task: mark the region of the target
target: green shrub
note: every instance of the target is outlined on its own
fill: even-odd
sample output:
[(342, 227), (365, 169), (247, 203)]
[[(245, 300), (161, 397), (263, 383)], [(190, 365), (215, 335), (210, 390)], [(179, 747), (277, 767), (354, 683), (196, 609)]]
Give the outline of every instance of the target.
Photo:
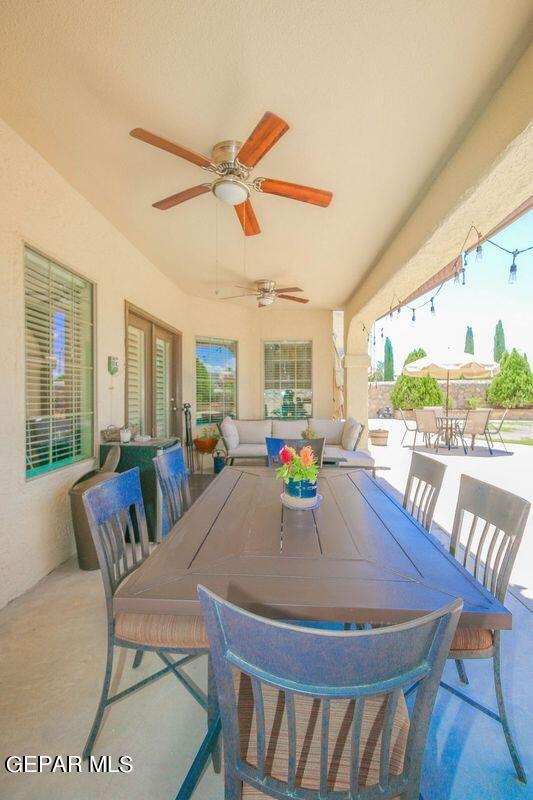
[(475, 410), (481, 407), (482, 406), (482, 402), (480, 398), (479, 397), (471, 396), (473, 397), (468, 397), (466, 400), (466, 406), (468, 409)]
[(514, 348), (511, 353), (505, 352), (502, 356), (500, 362), (500, 371), (493, 379), (487, 393), (488, 400), (491, 405), (509, 408), (526, 407), (533, 405), (533, 375), (526, 355), (521, 356)]
[[(437, 382), (434, 378), (428, 377), (419, 378), (407, 376), (402, 374), (397, 379), (391, 395), (391, 401), (395, 408), (404, 410), (408, 409), (419, 408), (426, 406), (434, 406), (443, 405), (444, 401), (443, 395)], [(421, 348), (411, 352), (406, 358), (405, 365), (426, 356), (426, 352)]]

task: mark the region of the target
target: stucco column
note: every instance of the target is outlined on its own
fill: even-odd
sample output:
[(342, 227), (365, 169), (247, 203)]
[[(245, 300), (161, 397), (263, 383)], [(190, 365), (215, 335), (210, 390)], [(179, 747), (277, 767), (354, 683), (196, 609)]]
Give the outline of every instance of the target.
[(353, 417), (366, 426), (363, 436), (360, 443), (360, 447), (366, 448), (368, 440), (368, 373), (370, 361), (366, 348), (364, 352), (346, 354), (344, 359), (345, 373), (345, 399), (346, 417)]

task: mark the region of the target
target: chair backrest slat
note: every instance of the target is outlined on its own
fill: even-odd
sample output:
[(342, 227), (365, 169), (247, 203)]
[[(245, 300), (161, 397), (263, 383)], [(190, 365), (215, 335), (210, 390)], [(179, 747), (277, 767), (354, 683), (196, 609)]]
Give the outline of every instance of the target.
[(320, 745), (320, 776), (319, 780), (320, 792), (320, 797), (327, 797), (328, 775), (328, 765), (329, 761), (328, 756), (329, 746), (330, 708), (330, 702), (329, 698), (323, 698), (322, 703)]
[(354, 699), (354, 706), (352, 724), (350, 754), (350, 793), (354, 796), (358, 795), (359, 791), (360, 746), (364, 708), (364, 699), (360, 697)]
[(442, 484), (446, 466), (438, 461), (415, 452), (412, 455), (409, 474), (404, 496), (403, 505), (416, 520), (430, 531), (436, 505)]
[(180, 518), (183, 514), (185, 509), (191, 505), (191, 499), (188, 474), (181, 445), (177, 445), (165, 450), (154, 458), (153, 461), (162, 495), (163, 501), (163, 514), (162, 535), (165, 536)]
[[(149, 554), (148, 535), (138, 467), (115, 476), (86, 490), (82, 497), (104, 584), (109, 625), (113, 623), (113, 595), (121, 581), (135, 569)], [(140, 555), (136, 548), (140, 547)]]
[(285, 703), (287, 715), (288, 743), (288, 772), (287, 783), (290, 792), (294, 792), (296, 784), (296, 752), (297, 748), (296, 725), (296, 714), (295, 709), (294, 694), (290, 692), (285, 692)]
[[(503, 602), (506, 594), (511, 573), (523, 535), (531, 505), (528, 501), (508, 491), (462, 474), (452, 533), (450, 551), (457, 558), (479, 579), (488, 590)], [(462, 536), (465, 521), (468, 515), (472, 517), (466, 541)], [(478, 524), (481, 520), (483, 524), (478, 535)], [(459, 550), (461, 546), (465, 548), (460, 558)]]
[(389, 784), (389, 773), (390, 755), (392, 736), (393, 723), (401, 691), (401, 689), (395, 689), (386, 696), (386, 703), (381, 742), (380, 762), (379, 773), (379, 785), (384, 788)]
[(266, 437), (268, 465), (271, 467), (279, 467), (281, 463), (279, 456), (280, 450), (285, 446), (293, 448), (299, 454), (303, 447), (310, 446), (312, 450), (319, 467), (323, 466), (322, 465), (325, 443), (325, 438), (316, 438), (308, 440), (302, 439), (290, 439), (271, 437)]
[(261, 682), (255, 676), (251, 676), (251, 680), (256, 722), (256, 738), (258, 775), (260, 780), (264, 779), (265, 771), (265, 759), (266, 755), (265, 742), (265, 722), (263, 696)]
[[(458, 599), (440, 611), (403, 624), (366, 631), (337, 631), (306, 628), (269, 620), (246, 612), (199, 586), (198, 591), (209, 638), (222, 722), (227, 785), (235, 786), (244, 781), (279, 798), (301, 796), (309, 800), (331, 800), (349, 796), (335, 790), (339, 753), (348, 741), (351, 758), (349, 776), (350, 798), (361, 800), (393, 795), (393, 789), (414, 791), (419, 781), (425, 741), (430, 717), (443, 668), (462, 608), (462, 601)], [(258, 754), (255, 760), (241, 751), (241, 730), (235, 688), (235, 670), (252, 683)], [(398, 705), (403, 701), (403, 689), (419, 681), (408, 728), (406, 757), (391, 776), (393, 736)], [(377, 709), (377, 716), (372, 717), (372, 741), (382, 739), (376, 783), (368, 785), (368, 747), (365, 714), (366, 703)], [(283, 727), (282, 717), (286, 718), (288, 739), (287, 769), (282, 778), (270, 774), (272, 758), (279, 757), (270, 726)], [(310, 746), (319, 748), (319, 770), (310, 787), (308, 775), (302, 787), (297, 753)], [(265, 730), (262, 686), (271, 693), (269, 701), (269, 724)], [(297, 725), (296, 715), (305, 698), (306, 703), (302, 726)], [(342, 721), (332, 713), (336, 703), (342, 703)], [(317, 739), (307, 740), (316, 718)], [(330, 729), (339, 739), (330, 742)], [(246, 719), (245, 739), (249, 732), (249, 723)], [(364, 777), (360, 761), (365, 762)], [(313, 761), (318, 752), (313, 748)]]

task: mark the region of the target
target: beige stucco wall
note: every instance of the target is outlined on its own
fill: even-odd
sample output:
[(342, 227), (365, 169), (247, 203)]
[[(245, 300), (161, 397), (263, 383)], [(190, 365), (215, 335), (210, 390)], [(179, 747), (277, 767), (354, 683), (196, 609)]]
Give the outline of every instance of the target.
[[(93, 462), (84, 462), (26, 482), (24, 459), (24, 366), (23, 245), (24, 241), (95, 282), (96, 286), (97, 377), (96, 394), (97, 429), (123, 422), (124, 394), (124, 302), (129, 301), (183, 332), (183, 398), (194, 403), (194, 341), (196, 334), (236, 339), (239, 344), (238, 400), (240, 417), (259, 417), (262, 411), (261, 343), (266, 338), (313, 338), (314, 363), (314, 413), (320, 416), (331, 416), (331, 377), (332, 371), (331, 312), (303, 309), (295, 304), (287, 304), (287, 308), (262, 310), (187, 296), (140, 253), (112, 225), (12, 130), (0, 122), (0, 289), (3, 307), (0, 319), (0, 549), (0, 607), (32, 585), (74, 552), (67, 491), (77, 477), (91, 468)], [(121, 371), (114, 379), (112, 392), (106, 368), (107, 355), (118, 355)]]

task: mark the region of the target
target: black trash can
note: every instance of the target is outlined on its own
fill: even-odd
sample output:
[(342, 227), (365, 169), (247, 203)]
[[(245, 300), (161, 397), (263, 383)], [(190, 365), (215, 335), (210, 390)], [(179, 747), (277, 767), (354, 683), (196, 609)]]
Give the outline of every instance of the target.
[(77, 551), (79, 567), (83, 570), (94, 570), (99, 568), (97, 557), (92, 538), (87, 517), (83, 503), (82, 494), (91, 487), (118, 475), (116, 472), (107, 472), (93, 471), (83, 476), (75, 483), (69, 492), (73, 525)]

